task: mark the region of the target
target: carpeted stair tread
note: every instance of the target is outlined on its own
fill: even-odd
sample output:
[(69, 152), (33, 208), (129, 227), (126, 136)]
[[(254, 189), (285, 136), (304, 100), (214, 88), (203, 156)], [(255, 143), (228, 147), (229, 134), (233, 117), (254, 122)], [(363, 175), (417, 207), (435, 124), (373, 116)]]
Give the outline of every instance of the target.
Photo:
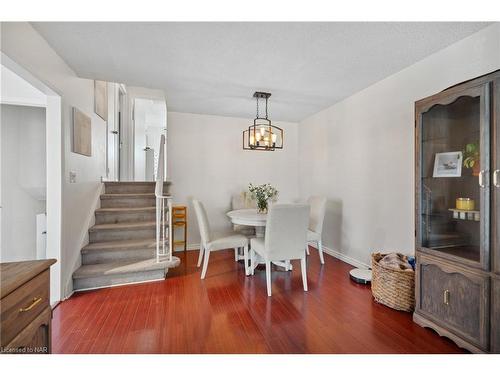
[(155, 198), (155, 193), (104, 193), (106, 194), (101, 194), (100, 198), (103, 199), (107, 199), (128, 198)]
[(145, 211), (147, 212), (154, 211), (156, 210), (156, 206), (147, 206), (143, 207), (118, 207), (100, 208), (96, 209), (95, 213), (120, 213), (139, 212)]
[(85, 246), (82, 250), (82, 252), (109, 250), (119, 250), (148, 249), (156, 249), (156, 241), (155, 237), (150, 239), (128, 240), (112, 241), (108, 241), (91, 243)]
[(133, 222), (119, 223), (101, 224), (97, 224), (90, 228), (89, 232), (101, 231), (112, 230), (121, 230), (150, 229), (156, 227), (156, 221), (147, 221), (145, 222)]

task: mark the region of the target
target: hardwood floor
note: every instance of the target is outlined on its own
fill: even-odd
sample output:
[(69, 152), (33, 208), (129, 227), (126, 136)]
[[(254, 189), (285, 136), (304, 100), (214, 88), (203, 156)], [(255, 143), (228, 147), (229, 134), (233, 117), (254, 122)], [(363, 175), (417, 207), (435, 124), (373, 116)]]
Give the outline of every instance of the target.
[(200, 280), (200, 270), (196, 266), (198, 251), (189, 251), (186, 262), (181, 252), (182, 265), (175, 269), (171, 269), (166, 280), (162, 281), (76, 293), (69, 299), (59, 304), (54, 310), (52, 340), (54, 353), (464, 353), (455, 344), (432, 331), (418, 326), (412, 322), (411, 314), (395, 311), (372, 301), (370, 288), (353, 283), (348, 276), (351, 266), (325, 254), (325, 265), (321, 268), (316, 250), (312, 249), (308, 264), (309, 292), (303, 293), (299, 263), (294, 261), (294, 270), (289, 273), (273, 268), (273, 296), (268, 298), (266, 294), (265, 272), (257, 269), (254, 277), (246, 277), (241, 263), (234, 263), (234, 251), (221, 251), (211, 254), (206, 280)]

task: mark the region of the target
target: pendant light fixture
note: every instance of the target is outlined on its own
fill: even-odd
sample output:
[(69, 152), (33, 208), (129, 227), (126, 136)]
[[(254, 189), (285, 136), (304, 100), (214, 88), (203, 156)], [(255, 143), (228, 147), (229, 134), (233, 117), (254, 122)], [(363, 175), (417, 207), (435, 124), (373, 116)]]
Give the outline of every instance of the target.
[[(256, 100), (257, 113), (252, 125), (248, 129), (243, 131), (243, 149), (246, 150), (274, 151), (274, 150), (283, 148), (283, 129), (273, 125), (271, 121), (268, 117), (268, 100), (271, 95), (270, 93), (262, 92), (255, 92), (253, 96)], [(259, 99), (265, 99), (265, 117), (260, 117), (259, 110)]]

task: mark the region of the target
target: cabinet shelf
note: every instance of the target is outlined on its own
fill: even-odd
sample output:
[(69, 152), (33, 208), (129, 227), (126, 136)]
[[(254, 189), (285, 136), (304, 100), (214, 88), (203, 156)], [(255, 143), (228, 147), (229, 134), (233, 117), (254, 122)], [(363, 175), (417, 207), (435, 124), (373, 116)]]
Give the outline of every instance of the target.
[(429, 248), (436, 252), (450, 255), (456, 257), (479, 263), (480, 261), (480, 253), (479, 249), (473, 246), (467, 245), (459, 245), (455, 246), (451, 246), (438, 248)]

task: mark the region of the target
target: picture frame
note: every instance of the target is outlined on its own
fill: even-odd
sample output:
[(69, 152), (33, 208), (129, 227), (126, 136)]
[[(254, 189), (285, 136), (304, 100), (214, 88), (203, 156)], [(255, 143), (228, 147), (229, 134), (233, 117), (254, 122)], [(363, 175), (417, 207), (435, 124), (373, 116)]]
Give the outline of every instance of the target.
[(92, 137), (91, 118), (78, 109), (73, 106), (73, 128), (72, 147), (72, 151), (79, 154), (90, 157), (92, 154)]
[(461, 177), (463, 155), (461, 151), (456, 151), (452, 152), (436, 153), (435, 158), (433, 174), (433, 177), (437, 178), (450, 177)]
[(94, 112), (105, 121), (107, 121), (108, 111), (108, 105), (107, 86), (107, 82), (105, 81), (94, 80)]

